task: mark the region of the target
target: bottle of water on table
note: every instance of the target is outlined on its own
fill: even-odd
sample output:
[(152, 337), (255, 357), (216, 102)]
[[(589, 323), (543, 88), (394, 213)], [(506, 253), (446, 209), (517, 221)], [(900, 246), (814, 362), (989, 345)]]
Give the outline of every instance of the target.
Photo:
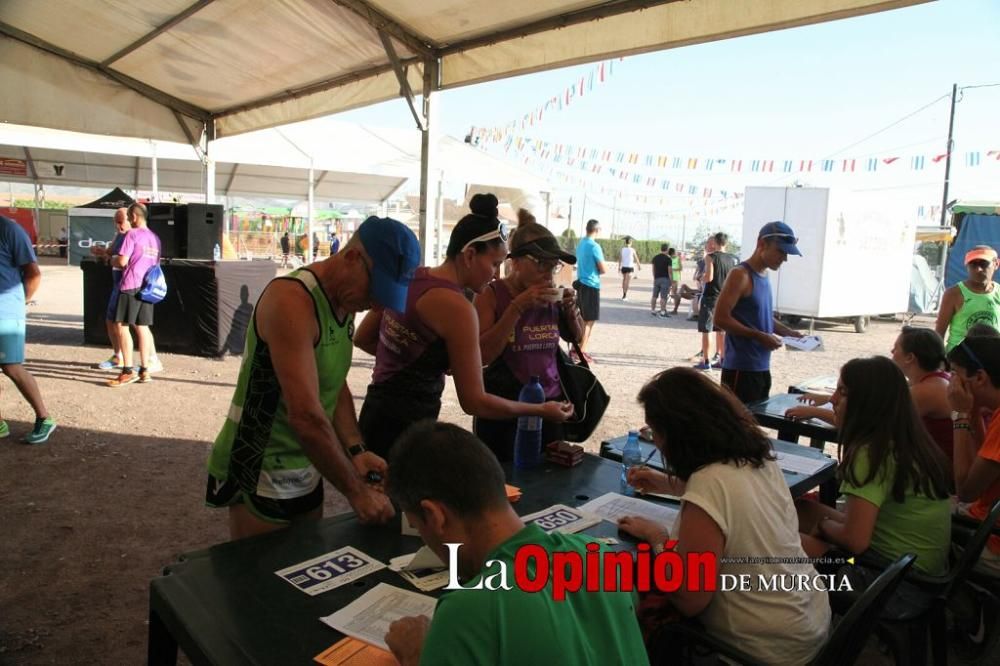
[(642, 461), (637, 431), (629, 431), (626, 443), (622, 452), (621, 487), (621, 494), (629, 496), (635, 496), (635, 488), (628, 483), (628, 472), (631, 467), (636, 465), (640, 465)]
[[(535, 467), (541, 463), (542, 457), (542, 418), (538, 416), (520, 416), (518, 420), (518, 424), (514, 447), (514, 463), (516, 467), (523, 468)], [(542, 404), (545, 400), (544, 392), (540, 384), (538, 376), (531, 376), (529, 382), (520, 390), (519, 401), (523, 403)]]
[(217, 242), (213, 249), (213, 261), (221, 261), (221, 250), (220, 246)]

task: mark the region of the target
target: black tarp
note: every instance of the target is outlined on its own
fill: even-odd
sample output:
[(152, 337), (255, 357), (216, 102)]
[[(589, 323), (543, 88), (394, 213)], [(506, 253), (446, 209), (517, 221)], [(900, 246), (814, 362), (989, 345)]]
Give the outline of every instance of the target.
[[(168, 285), (168, 295), (156, 308), (152, 330), (158, 351), (208, 357), (219, 357), (228, 353), (241, 354), (253, 307), (268, 282), (276, 276), (276, 265), (271, 261), (209, 261), (172, 259), (162, 261), (161, 265)], [(105, 322), (105, 314), (111, 289), (110, 267), (88, 259), (80, 263), (84, 276), (84, 340), (86, 344), (108, 345)]]
[(98, 199), (89, 203), (76, 207), (79, 208), (115, 209), (129, 206), (136, 201), (122, 190), (118, 186)]
[(68, 261), (70, 265), (78, 265), (86, 258), (91, 256), (92, 248), (96, 246), (107, 247), (113, 239), (116, 232), (113, 217), (115, 210), (131, 205), (135, 201), (118, 187), (98, 199), (87, 204), (70, 209), (68, 214), (69, 234)]

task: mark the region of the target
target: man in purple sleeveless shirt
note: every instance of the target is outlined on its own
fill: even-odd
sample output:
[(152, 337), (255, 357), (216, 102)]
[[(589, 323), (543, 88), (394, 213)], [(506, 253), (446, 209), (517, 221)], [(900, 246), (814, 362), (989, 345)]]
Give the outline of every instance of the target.
[(727, 333), (721, 380), (743, 402), (747, 404), (768, 398), (771, 386), (770, 363), (771, 351), (782, 347), (782, 336), (801, 337), (800, 333), (783, 325), (774, 318), (772, 293), (766, 270), (778, 270), (790, 254), (801, 256), (793, 230), (783, 222), (775, 221), (766, 224), (761, 228), (753, 255), (730, 271), (715, 305), (715, 324)]

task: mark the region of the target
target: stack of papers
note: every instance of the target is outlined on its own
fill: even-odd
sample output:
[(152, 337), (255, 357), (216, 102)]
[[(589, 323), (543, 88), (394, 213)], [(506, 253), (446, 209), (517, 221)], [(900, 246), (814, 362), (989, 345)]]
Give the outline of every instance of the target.
[(805, 336), (798, 338), (788, 336), (782, 338), (786, 348), (793, 351), (815, 351), (823, 349), (822, 339), (817, 336)]
[(830, 459), (824, 458), (788, 454), (780, 451), (775, 451), (777, 461), (782, 471), (809, 476), (815, 473), (831, 463)]
[(527, 524), (534, 524), (547, 532), (575, 533), (602, 522), (600, 518), (586, 513), (581, 510), (559, 504), (522, 517), (523, 521)]
[(351, 637), (346, 637), (314, 658), (314, 661), (324, 666), (397, 666), (398, 662), (390, 652), (366, 643)]
[(663, 525), (673, 534), (674, 530), (674, 525), (679, 514), (678, 508), (634, 498), (615, 493), (608, 493), (579, 507), (579, 510), (616, 524), (620, 518), (627, 516), (641, 516)]
[(436, 602), (434, 598), (392, 586), (384, 583), (380, 583), (350, 604), (328, 616), (320, 618), (322, 622), (342, 633), (388, 651), (384, 638), (391, 623), (403, 617), (425, 615), (432, 618)]

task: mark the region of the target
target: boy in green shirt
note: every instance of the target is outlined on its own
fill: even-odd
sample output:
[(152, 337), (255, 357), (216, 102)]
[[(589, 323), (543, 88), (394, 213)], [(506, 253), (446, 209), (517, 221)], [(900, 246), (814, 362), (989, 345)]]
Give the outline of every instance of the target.
[[(397, 443), (390, 457), (389, 492), (430, 548), (444, 561), (451, 559), (448, 544), (461, 544), (457, 553), (458, 576), (465, 582), (462, 589), (448, 592), (438, 601), (432, 621), (423, 616), (402, 618), (391, 625), (385, 641), (402, 665), (563, 663), (580, 664), (648, 664), (647, 657), (635, 613), (632, 595), (627, 592), (569, 592), (561, 602), (552, 598), (552, 580), (538, 592), (524, 592), (514, 583), (514, 561), (518, 548), (530, 544), (540, 546), (547, 552), (585, 551), (590, 540), (583, 535), (547, 534), (535, 525), (526, 527), (507, 500), (502, 469), (488, 448), (472, 434), (452, 424), (425, 421), (410, 428)], [(505, 566), (510, 589), (497, 589), (498, 574)], [(534, 559), (528, 563), (528, 579), (535, 580)]]

